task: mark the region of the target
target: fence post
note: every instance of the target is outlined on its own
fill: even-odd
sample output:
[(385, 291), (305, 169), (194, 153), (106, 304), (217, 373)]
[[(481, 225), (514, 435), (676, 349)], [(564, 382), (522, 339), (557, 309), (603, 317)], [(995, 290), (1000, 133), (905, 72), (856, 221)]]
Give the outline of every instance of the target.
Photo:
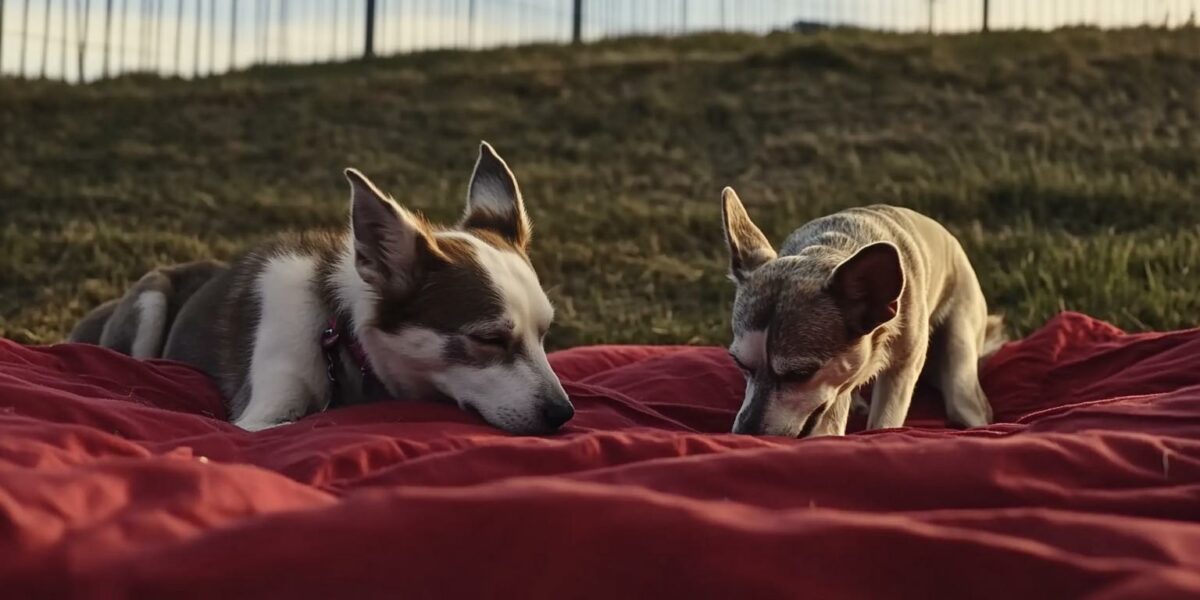
[(988, 32), (989, 29), (990, 4), (989, 0), (983, 0), (983, 13), (982, 32)]
[[(45, 13), (43, 33), (42, 64), (41, 65), (40, 78), (45, 79), (47, 74), (47, 70), (49, 43), (51, 36), (50, 30), (51, 20), (51, 3), (45, 2)], [(64, 41), (63, 43), (65, 48), (66, 31), (64, 27), (63, 36)], [(66, 10), (66, 6), (64, 6), (64, 11)]]
[(288, 61), (287, 50), (288, 46), (287, 41), (287, 37), (289, 26), (288, 19), (287, 4), (287, 0), (280, 0), (278, 20), (279, 24), (279, 47), (278, 51), (280, 64)]
[(174, 70), (176, 76), (182, 77), (181, 68), (181, 48), (183, 36), (184, 6), (183, 0), (177, 0), (176, 7), (176, 19), (174, 53)]
[(26, 78), (26, 63), (28, 36), (28, 31), (29, 9), (30, 0), (25, 0), (22, 17), (20, 58), (19, 73), (21, 78)]
[(229, 65), (228, 70), (232, 71), (236, 66), (236, 46), (237, 24), (238, 11), (237, 10), (237, 0), (231, 0), (230, 27), (230, 36)]
[(150, 21), (146, 16), (149, 6), (148, 0), (141, 0), (136, 10), (138, 27), (137, 32), (136, 54), (137, 68), (138, 72), (146, 72), (148, 63), (147, 56), (147, 49), (149, 48), (148, 33), (148, 26)]
[[(215, 71), (215, 56), (216, 34), (216, 0), (210, 0), (209, 7), (209, 20), (210, 24), (209, 31), (209, 60), (208, 71), (211, 76)], [(158, 50), (156, 44), (156, 55)], [(161, 15), (161, 6), (160, 8), (160, 17)]]
[[(68, 48), (67, 41), (69, 2), (64, 2), (63, 11), (61, 18), (61, 33), (62, 37), (61, 44), (61, 48), (60, 71), (64, 82), (66, 81)], [(49, 35), (49, 29), (46, 34)]]
[(259, 40), (259, 49), (261, 53), (260, 63), (265, 64), (270, 64), (269, 53), (270, 19), (270, 1), (261, 3), (259, 12), (261, 16), (259, 26), (261, 30), (261, 36)]
[(477, 6), (477, 0), (469, 0), (468, 9), (468, 39), (467, 41), (468, 47), (475, 47), (475, 26)]
[(583, 0), (574, 0), (572, 35), (572, 41), (575, 45), (581, 43), (582, 39), (583, 7)]
[(364, 58), (368, 59), (374, 56), (375, 11), (376, 7), (376, 0), (367, 0), (366, 5), (366, 24), (365, 39)]
[(106, 0), (105, 24), (103, 65), (102, 74), (102, 79), (108, 79), (110, 71), (111, 24), (112, 18), (113, 0)]
[(90, 16), (90, 0), (77, 0), (76, 6), (77, 14), (77, 32), (78, 64), (77, 83), (83, 83), (85, 75), (84, 76), (85, 54), (86, 50)]
[(201, 48), (201, 30), (203, 22), (202, 15), (202, 9), (203, 7), (202, 0), (196, 0), (193, 53), (193, 61), (192, 78), (197, 79), (199, 75)]
[(5, 4), (4, 0), (0, 0), (0, 76), (2, 76), (3, 70), (2, 68), (3, 64), (3, 57), (4, 19), (4, 12)]
[(163, 0), (156, 0), (151, 7), (153, 25), (151, 31), (151, 42), (152, 46), (151, 55), (151, 70), (157, 73), (161, 67), (161, 46), (163, 23), (162, 19), (164, 2)]
[(117, 71), (121, 72), (125, 71), (128, 63), (127, 48), (128, 50), (127, 31), (127, 23), (129, 19), (129, 0), (120, 0), (119, 10), (120, 16), (118, 27), (118, 50)]

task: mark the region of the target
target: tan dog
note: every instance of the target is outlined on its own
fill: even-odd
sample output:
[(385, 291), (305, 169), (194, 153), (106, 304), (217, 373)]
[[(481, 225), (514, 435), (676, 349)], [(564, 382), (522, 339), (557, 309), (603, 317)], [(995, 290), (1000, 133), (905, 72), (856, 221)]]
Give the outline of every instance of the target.
[(916, 383), (923, 372), (943, 392), (948, 417), (957, 424), (972, 427), (990, 424), (993, 413), (977, 377), (981, 357), (1002, 341), (1000, 318), (988, 316), (985, 299), (971, 264), (957, 240), (937, 222), (911, 210), (882, 205), (850, 209), (814, 220), (792, 233), (778, 254), (747, 214), (735, 191), (727, 187), (723, 193), (723, 216), (732, 278), (737, 285), (730, 353), (747, 378), (746, 396), (732, 428), (735, 433), (799, 436), (844, 434), (855, 389), (875, 380), (867, 428), (901, 427), (906, 419)]

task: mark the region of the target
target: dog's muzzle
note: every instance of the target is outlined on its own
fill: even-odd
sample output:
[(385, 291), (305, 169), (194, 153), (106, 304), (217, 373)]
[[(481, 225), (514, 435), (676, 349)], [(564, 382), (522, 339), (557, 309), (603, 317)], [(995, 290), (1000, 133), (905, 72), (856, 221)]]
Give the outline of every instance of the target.
[(566, 393), (561, 387), (556, 385), (555, 389), (549, 390), (539, 395), (538, 400), (540, 421), (543, 427), (550, 432), (556, 431), (572, 419), (575, 413), (574, 407)]
[(804, 438), (809, 436), (828, 407), (828, 403), (820, 405), (813, 410), (799, 422), (785, 423), (768, 423), (766, 419), (766, 402), (753, 402), (747, 409), (739, 412), (735, 420), (732, 430), (733, 434), (756, 435), (769, 435)]

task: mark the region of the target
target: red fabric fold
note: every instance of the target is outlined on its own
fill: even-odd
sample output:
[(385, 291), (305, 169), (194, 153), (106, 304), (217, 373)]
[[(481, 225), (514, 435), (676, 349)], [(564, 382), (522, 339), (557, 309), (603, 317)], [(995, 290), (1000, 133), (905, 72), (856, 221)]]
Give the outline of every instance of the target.
[(183, 364), (140, 362), (89, 345), (26, 347), (0, 340), (0, 586), (6, 597), (596, 597), (648, 596), (763, 597), (1200, 597), (1200, 330), (1130, 335), (1082, 315), (1064, 313), (1027, 338), (1007, 345), (989, 362), (982, 379), (1000, 423), (971, 431), (947, 430), (937, 394), (921, 389), (906, 428), (811, 441), (727, 435), (741, 397), (742, 379), (721, 348), (597, 346), (556, 353), (550, 359), (576, 404), (577, 416), (560, 435), (538, 438), (511, 437), (450, 406), (400, 401), (338, 409), (253, 435), (227, 424), (216, 387)]

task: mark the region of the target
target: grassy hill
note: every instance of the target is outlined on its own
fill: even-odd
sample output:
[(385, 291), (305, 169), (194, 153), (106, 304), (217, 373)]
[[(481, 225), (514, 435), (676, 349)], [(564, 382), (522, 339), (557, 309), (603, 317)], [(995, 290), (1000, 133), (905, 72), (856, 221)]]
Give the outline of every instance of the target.
[(718, 203), (720, 187), (734, 184), (759, 224), (777, 241), (808, 219), (850, 206), (881, 202), (909, 206), (942, 220), (964, 241), (990, 300), (1023, 333), (1062, 309), (1083, 310), (1133, 330), (1188, 327), (1200, 321), (1200, 30), (1016, 33), (939, 38), (834, 32), (817, 35), (697, 36), (677, 40), (627, 39), (577, 49), (545, 46), (482, 52), (441, 52), (349, 64), (260, 69), (196, 82), (130, 78), (82, 87), (0, 80), (0, 335), (31, 343), (57, 342), (79, 316), (155, 265), (211, 256), (228, 258), (255, 240), (284, 228), (338, 227), (346, 213), (348, 191), (339, 171), (356, 165), (402, 202), (441, 222), (458, 216), (479, 139), (491, 141), (514, 167), (537, 225), (533, 259), (559, 310), (553, 347), (598, 342), (725, 343), (731, 286), (726, 280)]

